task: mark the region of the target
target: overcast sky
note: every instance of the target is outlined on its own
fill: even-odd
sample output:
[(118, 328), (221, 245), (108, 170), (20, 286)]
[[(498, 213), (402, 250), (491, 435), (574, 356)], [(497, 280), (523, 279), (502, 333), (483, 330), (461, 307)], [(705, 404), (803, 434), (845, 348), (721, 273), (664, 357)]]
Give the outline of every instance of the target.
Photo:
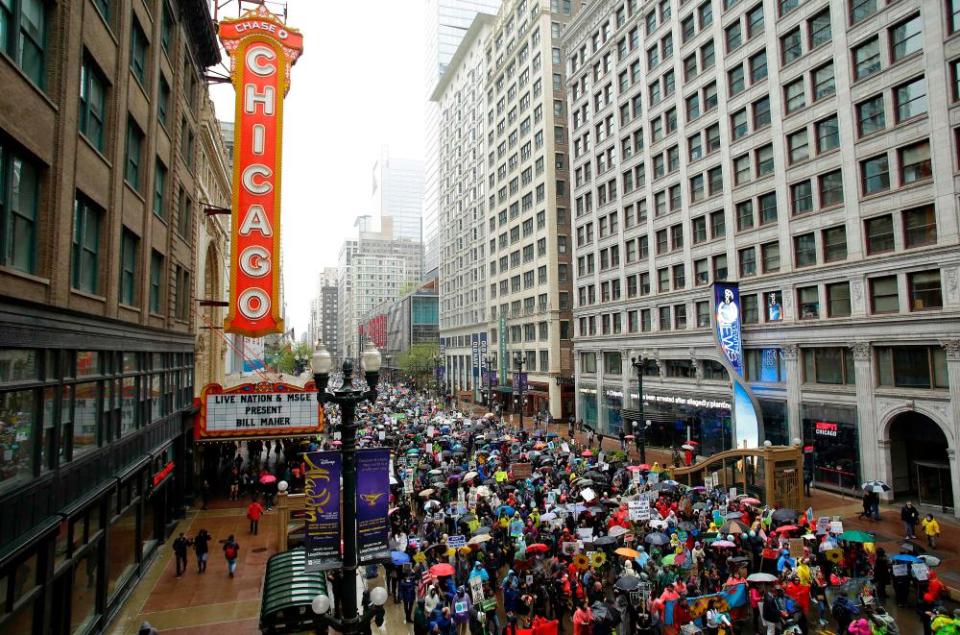
[[(382, 145), (388, 145), (394, 157), (423, 158), (424, 66), (424, 4), (422, 0), (372, 0), (363, 3), (310, 0), (289, 0), (287, 24), (303, 31), (305, 50), (292, 70), (291, 87), (285, 102), (282, 179), (282, 227), (283, 270), (288, 327), (295, 326), (298, 338), (308, 326), (310, 300), (316, 293), (317, 275), (324, 266), (336, 266), (341, 243), (354, 235), (353, 222), (357, 215), (372, 212), (371, 175)], [(228, 83), (210, 87), (219, 119), (234, 119), (234, 90)], [(236, 16), (236, 3), (228, 9)]]

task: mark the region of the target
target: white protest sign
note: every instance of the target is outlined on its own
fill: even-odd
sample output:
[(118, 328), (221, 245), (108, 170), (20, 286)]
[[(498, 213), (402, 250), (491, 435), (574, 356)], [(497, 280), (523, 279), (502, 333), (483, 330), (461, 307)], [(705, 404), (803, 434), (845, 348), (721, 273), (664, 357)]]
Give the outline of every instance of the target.
[(465, 547), (467, 543), (466, 537), (463, 535), (452, 535), (448, 537), (447, 542), (448, 547), (453, 548), (458, 548)]
[(577, 528), (577, 534), (579, 538), (582, 542), (593, 542), (593, 536), (594, 530), (591, 526), (586, 528)]
[(480, 576), (472, 576), (469, 580), (470, 582), (471, 594), (474, 605), (481, 602), (485, 599), (483, 589), (483, 584)]
[(659, 472), (649, 472), (647, 479), (648, 484), (653, 485), (659, 482)]
[(829, 529), (830, 533), (837, 534), (837, 535), (842, 534), (844, 530), (842, 521), (831, 521)]

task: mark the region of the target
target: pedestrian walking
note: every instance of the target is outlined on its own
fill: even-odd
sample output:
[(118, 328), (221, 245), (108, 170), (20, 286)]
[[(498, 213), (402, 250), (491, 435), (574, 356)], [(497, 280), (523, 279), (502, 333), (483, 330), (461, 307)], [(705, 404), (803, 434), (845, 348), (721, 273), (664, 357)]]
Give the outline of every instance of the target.
[(206, 570), (209, 551), (209, 543), (213, 537), (208, 533), (206, 529), (201, 529), (193, 540), (194, 548), (197, 559), (198, 573), (204, 573)]
[(936, 541), (940, 534), (940, 527), (938, 522), (932, 514), (928, 513), (925, 518), (921, 522), (921, 526), (926, 536), (929, 547), (936, 548)]
[(187, 554), (191, 541), (185, 537), (184, 533), (180, 533), (178, 537), (173, 542), (172, 548), (175, 554), (176, 562), (176, 577), (181, 577), (187, 566)]
[(247, 507), (247, 517), (250, 522), (250, 534), (254, 535), (258, 535), (258, 527), (259, 521), (265, 511), (263, 507), (259, 502), (255, 501)]
[(222, 549), (228, 566), (229, 577), (233, 578), (236, 570), (240, 547), (233, 534), (231, 534), (225, 541)]
[(903, 523), (905, 531), (905, 538), (908, 539), (916, 538), (915, 531), (916, 525), (920, 520), (920, 516), (918, 510), (913, 505), (911, 501), (908, 501), (901, 509), (901, 519)]
[(624, 430), (622, 426), (621, 426), (618, 433), (618, 437), (620, 446), (620, 450), (624, 452), (626, 451), (626, 435)]
[(209, 481), (204, 478), (201, 484), (200, 491), (202, 505), (201, 509), (206, 511), (210, 493), (211, 487)]

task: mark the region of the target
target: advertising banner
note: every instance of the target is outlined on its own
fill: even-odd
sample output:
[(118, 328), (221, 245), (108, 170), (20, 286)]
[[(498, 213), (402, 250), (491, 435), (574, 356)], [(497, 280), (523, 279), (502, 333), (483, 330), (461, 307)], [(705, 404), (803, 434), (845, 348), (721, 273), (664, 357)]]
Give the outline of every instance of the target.
[(521, 372), (515, 372), (513, 378), (513, 388), (515, 392), (526, 392), (528, 384), (527, 383), (527, 373)]
[(471, 335), (471, 350), (472, 370), (471, 374), (474, 378), (478, 377), (481, 365), (479, 336), (476, 332)]
[(303, 48), (302, 35), (264, 7), (259, 6), (235, 19), (223, 19), (218, 26), (220, 40), (231, 60), (231, 78), (236, 94), (233, 171), (232, 223), (230, 269), (230, 300), (224, 331), (252, 337), (284, 332), (280, 294), (280, 234), (283, 101), (289, 87), (291, 66), (296, 62)]
[(219, 384), (207, 384), (201, 393), (199, 424), (194, 427), (195, 440), (212, 439), (218, 440), (278, 436), (302, 436), (320, 433), (323, 425), (323, 414), (318, 402), (315, 384), (310, 379), (303, 388), (291, 384), (266, 382), (242, 384), (226, 389)]
[(241, 337), (242, 349), (242, 373), (252, 373), (265, 367), (264, 350), (264, 343), (263, 338), (251, 338)]
[(506, 322), (505, 316), (502, 313), (499, 318), (498, 327), (499, 367), (499, 375), (500, 381), (506, 383), (507, 378), (508, 361), (506, 343), (507, 343)]
[(389, 448), (359, 449), (356, 454), (357, 460), (357, 497), (356, 501), (357, 513), (356, 523), (358, 540), (358, 553), (360, 563), (368, 563), (391, 558), (388, 542), (389, 465)]
[(340, 452), (312, 452), (303, 454), (306, 466), (305, 479), (305, 497), (306, 525), (305, 529), (306, 555), (305, 571), (318, 571), (338, 568), (342, 566), (340, 555), (341, 533), (341, 521), (340, 486), (342, 466)]
[(741, 331), (741, 317), (739, 292), (737, 284), (721, 283), (714, 283), (715, 322), (716, 336), (721, 350), (726, 358), (739, 375), (743, 378), (743, 357)]

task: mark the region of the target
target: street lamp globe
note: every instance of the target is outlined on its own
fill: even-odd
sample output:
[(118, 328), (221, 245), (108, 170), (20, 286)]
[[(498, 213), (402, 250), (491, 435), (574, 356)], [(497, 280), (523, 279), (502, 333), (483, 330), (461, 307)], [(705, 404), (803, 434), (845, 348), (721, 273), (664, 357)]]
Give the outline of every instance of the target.
[(319, 594), (311, 601), (311, 608), (314, 614), (321, 615), (326, 613), (330, 610), (331, 602), (329, 596), (325, 594)]
[(361, 359), (361, 365), (364, 371), (368, 373), (377, 373), (380, 371), (382, 358), (379, 351), (372, 342), (368, 341), (363, 348)]
[(332, 368), (332, 357), (322, 341), (318, 340), (311, 361), (311, 367), (314, 374), (329, 374)]
[(385, 604), (388, 598), (388, 594), (386, 589), (381, 586), (377, 586), (370, 591), (370, 599), (373, 604), (377, 606), (381, 606)]

